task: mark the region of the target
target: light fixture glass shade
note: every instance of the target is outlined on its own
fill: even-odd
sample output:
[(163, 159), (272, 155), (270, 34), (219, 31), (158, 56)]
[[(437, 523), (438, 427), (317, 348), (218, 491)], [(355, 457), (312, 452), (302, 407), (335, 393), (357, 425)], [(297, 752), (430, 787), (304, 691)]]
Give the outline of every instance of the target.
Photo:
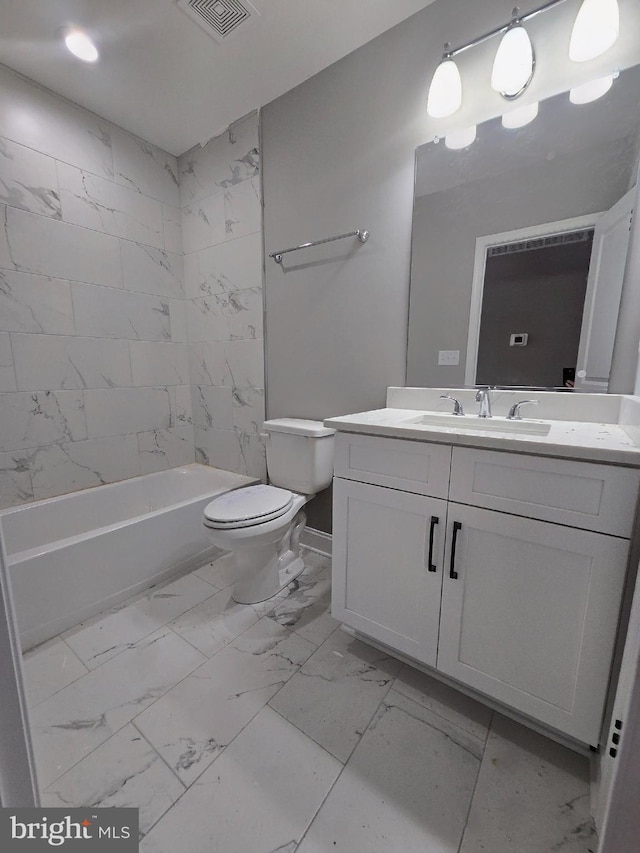
[(614, 77), (613, 74), (589, 82), (576, 87), (572, 88), (569, 95), (571, 103), (578, 105), (589, 103), (596, 100), (606, 94), (612, 87)]
[(500, 42), (494, 61), (491, 78), (491, 87), (506, 98), (511, 99), (518, 97), (527, 87), (532, 78), (535, 63), (532, 43), (525, 29), (520, 25), (516, 25), (507, 30)]
[(588, 61), (601, 55), (614, 44), (618, 37), (619, 31), (619, 9), (617, 0), (584, 0), (575, 21), (570, 39), (569, 54), (570, 59), (577, 62)]
[(523, 106), (502, 115), (502, 125), (507, 129), (515, 129), (526, 126), (537, 117), (539, 109), (538, 101), (533, 103)]
[(445, 144), (447, 148), (454, 150), (459, 150), (467, 147), (473, 143), (476, 138), (477, 129), (475, 125), (470, 127), (448, 133), (445, 137)]
[(460, 74), (455, 62), (450, 59), (445, 59), (440, 63), (435, 72), (429, 90), (427, 106), (427, 113), (434, 118), (442, 118), (452, 115), (460, 108), (462, 101), (462, 84)]
[(86, 33), (78, 29), (74, 29), (67, 32), (64, 38), (65, 44), (68, 50), (76, 57), (86, 62), (95, 62), (99, 55), (96, 46)]

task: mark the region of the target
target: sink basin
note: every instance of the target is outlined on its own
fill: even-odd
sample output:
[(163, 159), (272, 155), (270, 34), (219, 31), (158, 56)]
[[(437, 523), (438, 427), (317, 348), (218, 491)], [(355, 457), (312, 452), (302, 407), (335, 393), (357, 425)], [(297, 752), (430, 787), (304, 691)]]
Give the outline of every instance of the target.
[(402, 420), (402, 424), (449, 429), (499, 432), (507, 434), (524, 434), (544, 436), (549, 433), (551, 425), (541, 421), (508, 419), (504, 417), (496, 416), (489, 418), (480, 418), (474, 415), (463, 415), (457, 416), (449, 414), (433, 412)]

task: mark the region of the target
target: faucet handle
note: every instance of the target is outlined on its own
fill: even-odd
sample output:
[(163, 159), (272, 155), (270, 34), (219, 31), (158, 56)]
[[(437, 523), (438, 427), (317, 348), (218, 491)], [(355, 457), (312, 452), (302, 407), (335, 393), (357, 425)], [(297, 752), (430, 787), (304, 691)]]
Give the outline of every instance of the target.
[(511, 419), (518, 420), (522, 419), (520, 413), (520, 407), (528, 404), (535, 405), (539, 404), (540, 400), (524, 400), (514, 404), (510, 409), (507, 415), (507, 419)]
[(464, 415), (464, 411), (462, 405), (458, 399), (450, 395), (440, 395), (440, 399), (447, 399), (452, 400), (454, 404), (453, 413), (455, 415), (460, 415), (460, 416)]

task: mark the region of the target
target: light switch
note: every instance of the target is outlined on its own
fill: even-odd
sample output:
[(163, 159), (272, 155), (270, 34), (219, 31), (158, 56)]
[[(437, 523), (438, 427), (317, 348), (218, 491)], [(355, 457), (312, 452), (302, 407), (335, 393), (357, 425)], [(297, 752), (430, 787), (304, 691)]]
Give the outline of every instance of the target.
[(459, 365), (460, 350), (450, 351), (446, 351), (440, 350), (438, 357), (438, 365)]

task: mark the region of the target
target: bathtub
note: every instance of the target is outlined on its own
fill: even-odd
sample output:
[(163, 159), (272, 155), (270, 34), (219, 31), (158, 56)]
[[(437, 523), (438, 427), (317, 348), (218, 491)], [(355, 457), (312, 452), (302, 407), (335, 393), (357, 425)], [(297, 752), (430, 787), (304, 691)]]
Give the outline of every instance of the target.
[(14, 601), (21, 641), (24, 650), (29, 649), (159, 582), (209, 562), (218, 551), (209, 541), (201, 520), (205, 504), (215, 496), (258, 481), (253, 478), (197, 464), (185, 466), (80, 491), (0, 511), (0, 526), (7, 554)]

